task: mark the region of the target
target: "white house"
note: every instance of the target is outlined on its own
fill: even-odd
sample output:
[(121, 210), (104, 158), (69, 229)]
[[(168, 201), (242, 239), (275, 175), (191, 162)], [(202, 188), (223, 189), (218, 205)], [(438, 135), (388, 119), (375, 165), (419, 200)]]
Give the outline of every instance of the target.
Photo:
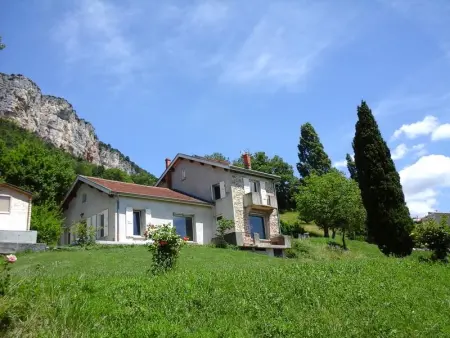
[(177, 154), (173, 160), (166, 159), (166, 168), (154, 187), (108, 180), (94, 177), (78, 176), (65, 198), (63, 204), (64, 215), (66, 220), (64, 233), (61, 239), (62, 244), (72, 243), (75, 238), (71, 228), (74, 223), (84, 220), (96, 229), (96, 239), (100, 242), (129, 243), (143, 243), (146, 225), (151, 224), (157, 225), (171, 223), (179, 235), (188, 237), (197, 244), (208, 244), (216, 237), (217, 221), (223, 218), (234, 221), (234, 228), (227, 233), (226, 240), (240, 247), (262, 250), (274, 255), (282, 255), (282, 250), (290, 247), (290, 237), (280, 235), (278, 208), (275, 185), (279, 178), (275, 175), (252, 170), (249, 153), (242, 156), (245, 167), (234, 166), (225, 161), (216, 161), (197, 156)]
[(70, 191), (67, 195), (63, 204), (66, 228), (61, 239), (61, 244), (68, 244), (74, 241), (75, 237), (70, 228), (73, 224), (81, 220), (86, 220), (88, 225), (93, 226), (96, 230), (96, 240), (101, 241), (106, 241), (122, 243), (137, 243), (145, 241), (144, 232), (148, 224), (160, 225), (169, 223), (173, 224), (181, 235), (189, 237), (193, 241), (200, 244), (210, 241), (213, 235), (211, 222), (212, 218), (212, 204), (166, 188), (146, 186), (103, 179), (92, 177), (78, 176)]
[(0, 183), (0, 230), (17, 231), (26, 231), (30, 230), (30, 224), (32, 200), (32, 194), (8, 183)]

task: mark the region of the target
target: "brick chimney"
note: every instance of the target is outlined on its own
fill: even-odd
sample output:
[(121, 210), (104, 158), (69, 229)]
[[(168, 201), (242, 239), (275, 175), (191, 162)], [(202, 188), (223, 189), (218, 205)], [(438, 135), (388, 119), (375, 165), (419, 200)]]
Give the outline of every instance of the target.
[(251, 157), (249, 153), (245, 152), (244, 154), (243, 152), (242, 159), (243, 159), (244, 167), (247, 169), (251, 169)]
[(166, 169), (170, 166), (171, 162), (171, 159), (170, 158), (166, 158), (165, 161)]

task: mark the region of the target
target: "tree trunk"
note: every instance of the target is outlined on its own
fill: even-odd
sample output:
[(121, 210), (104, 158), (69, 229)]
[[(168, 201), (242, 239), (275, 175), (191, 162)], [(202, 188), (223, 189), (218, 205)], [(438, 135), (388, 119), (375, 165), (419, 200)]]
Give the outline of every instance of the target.
[(336, 230), (334, 229), (332, 229), (332, 239), (335, 239), (336, 234)]
[(329, 238), (329, 228), (326, 226), (325, 225), (323, 229), (324, 231), (324, 237)]
[(347, 248), (345, 240), (345, 230), (342, 230), (342, 237), (343, 249), (346, 250), (347, 250)]

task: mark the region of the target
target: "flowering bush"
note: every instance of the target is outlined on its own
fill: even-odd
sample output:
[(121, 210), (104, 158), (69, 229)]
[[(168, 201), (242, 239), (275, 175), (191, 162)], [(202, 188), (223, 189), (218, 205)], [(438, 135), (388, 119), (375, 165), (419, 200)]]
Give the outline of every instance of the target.
[(181, 248), (189, 238), (187, 237), (182, 238), (176, 234), (175, 228), (169, 223), (160, 226), (148, 225), (147, 229), (144, 234), (148, 241), (147, 243), (149, 250), (153, 254), (151, 271), (155, 273), (162, 272), (172, 269), (175, 265)]
[(11, 268), (11, 264), (15, 263), (17, 259), (17, 257), (16, 256), (11, 254), (4, 257), (2, 264), (1, 263), (2, 268), (0, 272), (0, 296), (4, 296), (6, 293), (8, 289), (10, 282), (10, 276), (9, 271)]

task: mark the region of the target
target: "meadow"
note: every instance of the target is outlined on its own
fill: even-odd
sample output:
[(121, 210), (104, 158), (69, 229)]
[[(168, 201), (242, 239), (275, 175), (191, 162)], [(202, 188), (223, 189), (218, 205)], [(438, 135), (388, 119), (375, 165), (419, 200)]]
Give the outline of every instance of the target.
[(21, 254), (11, 270), (13, 281), (9, 296), (0, 298), (0, 312), (4, 337), (450, 337), (450, 269), (447, 265), (421, 262), (417, 253), (406, 259), (387, 258), (380, 254), (376, 247), (363, 242), (349, 241), (350, 251), (343, 251), (337, 246), (330, 246), (323, 237), (296, 241), (295, 248), (299, 258), (289, 259), (273, 258), (255, 253), (201, 246), (190, 246), (183, 248), (178, 265), (175, 270), (161, 276), (151, 276), (148, 271), (151, 257), (145, 247), (111, 247)]

